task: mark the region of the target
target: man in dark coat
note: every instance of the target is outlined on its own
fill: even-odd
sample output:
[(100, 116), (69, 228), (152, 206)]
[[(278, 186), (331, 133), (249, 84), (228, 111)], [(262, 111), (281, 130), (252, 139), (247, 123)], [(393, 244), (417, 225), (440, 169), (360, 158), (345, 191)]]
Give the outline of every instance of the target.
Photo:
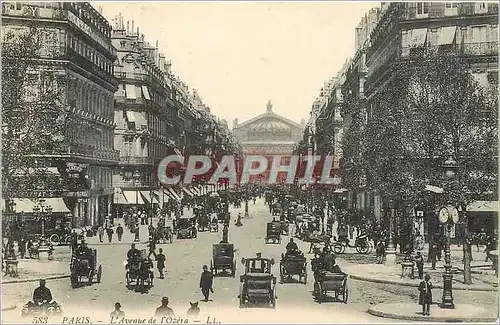
[(122, 224), (118, 224), (116, 231), (118, 238), (119, 241), (123, 240), (122, 239), (123, 233), (124, 231), (122, 226), (120, 225)]
[(40, 303), (50, 303), (52, 300), (52, 295), (50, 289), (48, 289), (45, 285), (46, 281), (42, 278), (39, 282), (40, 286), (34, 290), (33, 295), (33, 301), (35, 304)]
[(163, 252), (162, 248), (159, 248), (159, 254), (156, 255), (157, 267), (158, 270), (160, 275), (160, 279), (164, 279), (163, 271), (165, 267), (165, 264), (166, 258)]
[(208, 301), (210, 290), (213, 294), (213, 287), (212, 289), (213, 281), (213, 276), (211, 272), (208, 269), (207, 265), (203, 265), (203, 271), (200, 280), (200, 287), (204, 296), (204, 301)]
[(419, 279), (423, 279), (423, 270), (424, 262), (423, 257), (421, 254), (421, 252), (417, 252), (417, 254), (414, 260), (416, 264), (418, 272), (418, 275)]
[(431, 282), (430, 281), (430, 275), (426, 273), (424, 280), (419, 285), (418, 289), (420, 293), (419, 296), (419, 304), (422, 305), (423, 310), (422, 314), (425, 315), (430, 315), (430, 305), (432, 302), (432, 289), (433, 287)]

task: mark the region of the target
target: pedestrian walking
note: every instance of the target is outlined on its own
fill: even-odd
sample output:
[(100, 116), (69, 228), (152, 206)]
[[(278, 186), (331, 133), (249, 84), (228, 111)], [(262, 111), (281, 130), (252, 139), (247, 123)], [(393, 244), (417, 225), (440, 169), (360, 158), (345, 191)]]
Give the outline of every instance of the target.
[(417, 252), (417, 254), (414, 260), (416, 264), (418, 272), (418, 275), (419, 279), (423, 279), (423, 270), (424, 262), (423, 257), (421, 254), (421, 252)]
[(377, 258), (377, 262), (378, 264), (382, 264), (384, 262), (385, 248), (384, 242), (381, 240), (377, 243), (376, 250)]
[(435, 270), (437, 258), (437, 254), (438, 248), (437, 244), (433, 241), (428, 245), (430, 245), (429, 254), (429, 258), (432, 264), (432, 270)]
[(429, 316), (430, 314), (430, 306), (432, 302), (432, 289), (433, 287), (431, 282), (430, 281), (430, 275), (426, 274), (424, 279), (425, 280), (420, 283), (418, 288), (419, 292), (419, 304), (422, 305), (422, 314), (425, 315)]
[(203, 265), (203, 271), (201, 275), (200, 282), (200, 287), (202, 292), (204, 296), (204, 300), (202, 300), (206, 302), (209, 301), (209, 295), (211, 291), (213, 294), (213, 275), (208, 269), (207, 265)]
[(118, 238), (119, 241), (123, 240), (122, 239), (123, 233), (124, 231), (122, 226), (120, 225), (122, 224), (118, 224), (116, 231)]
[(162, 279), (164, 279), (163, 271), (165, 268), (166, 257), (165, 256), (163, 253), (163, 252), (162, 248), (159, 248), (159, 252), (156, 256), (157, 266), (160, 276), (159, 278)]
[(103, 242), (104, 230), (103, 226), (101, 224), (98, 228), (98, 229), (97, 233), (98, 231), (99, 241), (102, 243)]
[(149, 237), (149, 244), (148, 242), (149, 252), (148, 257), (149, 259), (152, 254), (155, 258), (156, 260), (156, 255), (155, 248), (156, 250), (156, 245), (155, 241), (153, 237)]
[(155, 314), (155, 318), (170, 317), (175, 317), (174, 311), (168, 306), (169, 302), (169, 301), (168, 297), (163, 297), (162, 299), (161, 306), (156, 309)]
[(109, 244), (110, 243), (112, 242), (112, 238), (113, 234), (114, 233), (113, 228), (110, 227), (106, 229), (108, 240)]
[(135, 242), (139, 242), (140, 240), (140, 230), (138, 221), (135, 225), (134, 232), (135, 237), (134, 240)]
[(124, 310), (123, 312), (121, 309), (121, 304), (118, 302), (116, 302), (115, 305), (115, 309), (110, 313), (110, 317), (113, 319), (114, 318), (124, 318), (125, 316)]
[(18, 249), (20, 256), (21, 259), (23, 259), (25, 258), (26, 248), (26, 239), (23, 237), (22, 236), (18, 243)]

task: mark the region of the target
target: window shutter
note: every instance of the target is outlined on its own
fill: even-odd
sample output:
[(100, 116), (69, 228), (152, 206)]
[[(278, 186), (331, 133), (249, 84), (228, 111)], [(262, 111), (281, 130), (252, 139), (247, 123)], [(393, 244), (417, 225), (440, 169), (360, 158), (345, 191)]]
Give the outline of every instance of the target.
[(429, 17), (440, 17), (444, 16), (444, 11), (445, 5), (444, 3), (436, 2), (431, 2), (430, 5), (429, 13)]
[(415, 2), (409, 2), (408, 4), (407, 2), (408, 10), (408, 17), (409, 19), (413, 19), (416, 18), (416, 9), (417, 3)]

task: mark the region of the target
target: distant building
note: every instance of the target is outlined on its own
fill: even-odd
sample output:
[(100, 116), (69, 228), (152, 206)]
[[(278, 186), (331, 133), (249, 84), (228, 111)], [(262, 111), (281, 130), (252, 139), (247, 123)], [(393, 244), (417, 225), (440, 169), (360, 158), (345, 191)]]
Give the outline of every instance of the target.
[(242, 146), (243, 156), (252, 155), (261, 155), (268, 156), (272, 163), (272, 156), (279, 155), (289, 156), (293, 154), (295, 142), (302, 136), (303, 126), (279, 115), (273, 112), (273, 106), (269, 100), (266, 108), (266, 112), (240, 124), (235, 120), (233, 127), (233, 132), (236, 139)]

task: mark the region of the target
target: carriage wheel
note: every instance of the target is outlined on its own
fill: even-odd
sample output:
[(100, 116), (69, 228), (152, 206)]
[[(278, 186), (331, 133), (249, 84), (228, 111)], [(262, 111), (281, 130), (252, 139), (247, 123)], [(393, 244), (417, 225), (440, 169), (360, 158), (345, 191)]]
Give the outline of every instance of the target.
[(364, 243), (360, 245), (356, 245), (356, 249), (358, 253), (365, 254), (367, 254), (369, 252), (370, 248), (368, 244), (366, 243)]
[(304, 281), (303, 279), (305, 285), (306, 283), (307, 285), (307, 279), (308, 275), (307, 277), (307, 272), (306, 270), (303, 276)]
[(102, 271), (102, 265), (99, 265), (97, 273), (97, 275), (96, 279), (97, 283), (101, 283)]
[(58, 245), (60, 241), (60, 236), (57, 234), (53, 234), (49, 237), (49, 241), (54, 245)]
[(237, 261), (233, 260), (232, 271), (232, 275), (233, 279), (235, 277), (236, 267), (236, 262)]
[(347, 304), (348, 298), (348, 288), (346, 283), (343, 295), (343, 303)]
[(245, 297), (244, 299), (243, 294), (240, 294), (239, 304), (239, 308), (245, 308), (246, 306), (245, 301)]
[(336, 243), (333, 245), (333, 249), (334, 253), (338, 254), (342, 254), (345, 249), (343, 245), (338, 243)]
[(317, 282), (315, 282), (314, 285), (314, 289), (313, 294), (314, 296), (320, 304), (322, 301), (322, 289), (319, 283)]
[(374, 247), (372, 243), (370, 242), (368, 242), (368, 246), (369, 250), (367, 253), (368, 254), (372, 253), (374, 249)]
[(88, 276), (88, 281), (87, 285), (91, 285), (92, 283), (92, 282), (94, 275), (95, 271), (94, 270), (90, 270)]

